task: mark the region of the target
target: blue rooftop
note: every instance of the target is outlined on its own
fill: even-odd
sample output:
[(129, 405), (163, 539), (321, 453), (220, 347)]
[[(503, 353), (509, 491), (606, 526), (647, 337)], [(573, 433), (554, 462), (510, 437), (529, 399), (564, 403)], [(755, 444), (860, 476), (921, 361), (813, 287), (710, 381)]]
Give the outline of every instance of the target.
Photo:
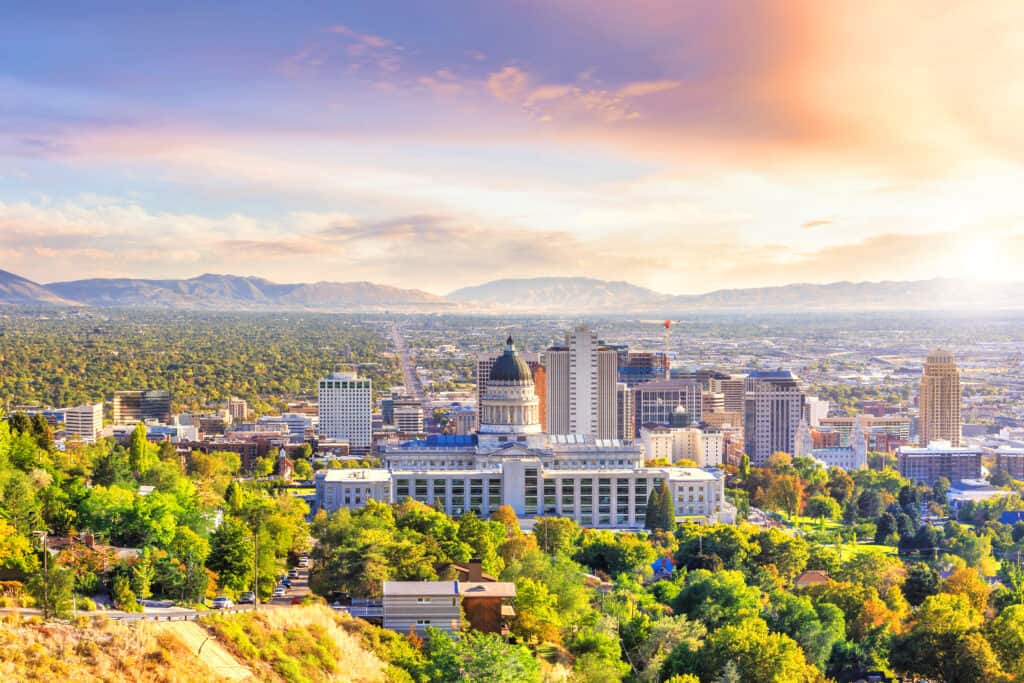
[(449, 447), (461, 447), (476, 446), (476, 434), (459, 435), (431, 434), (425, 439), (411, 440), (400, 445), (404, 448), (419, 448), (428, 447), (432, 448)]

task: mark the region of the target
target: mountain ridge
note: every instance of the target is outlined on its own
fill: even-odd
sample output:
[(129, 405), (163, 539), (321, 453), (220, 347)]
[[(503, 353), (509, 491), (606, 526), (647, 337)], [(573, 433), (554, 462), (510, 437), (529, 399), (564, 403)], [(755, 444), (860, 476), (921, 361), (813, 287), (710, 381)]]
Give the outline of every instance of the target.
[(40, 284), (0, 269), (0, 304), (111, 307), (139, 307), (208, 310), (304, 310), (327, 311), (387, 310), (558, 314), (562, 315), (626, 313), (668, 315), (690, 312), (781, 312), (978, 309), (999, 310), (1024, 308), (1024, 283), (990, 283), (949, 278), (909, 281), (839, 281), (825, 284), (799, 283), (766, 287), (721, 289), (701, 294), (671, 295), (623, 281), (581, 277), (504, 278), (454, 290), (445, 296), (364, 281), (295, 283), (276, 283), (261, 277), (207, 273), (187, 279), (96, 278)]

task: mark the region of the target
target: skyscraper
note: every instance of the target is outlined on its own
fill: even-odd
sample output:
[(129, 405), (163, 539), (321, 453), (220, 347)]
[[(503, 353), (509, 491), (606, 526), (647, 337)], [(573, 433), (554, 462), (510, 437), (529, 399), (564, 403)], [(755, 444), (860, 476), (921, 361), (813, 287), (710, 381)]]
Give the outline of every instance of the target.
[(331, 439), (347, 439), (352, 453), (366, 453), (371, 446), (372, 428), (372, 384), (370, 378), (359, 378), (355, 372), (336, 372), (321, 380), (318, 387), (319, 419), (319, 430), (322, 435)]
[(919, 394), (919, 442), (922, 447), (927, 447), (930, 442), (940, 440), (949, 441), (952, 447), (959, 447), (961, 440), (961, 399), (960, 374), (952, 354), (940, 349), (930, 352), (924, 365)]
[(770, 371), (766, 372), (752, 372), (746, 379), (745, 410), (744, 422), (746, 451), (754, 465), (763, 466), (774, 452), (781, 451), (792, 454), (796, 445), (796, 439), (804, 412), (804, 396), (797, 377), (789, 371)]
[(632, 441), (635, 437), (635, 421), (633, 399), (634, 401), (634, 394), (630, 387), (625, 383), (618, 383), (616, 387), (617, 402), (616, 434), (616, 438), (626, 441)]
[(567, 337), (565, 345), (550, 347), (545, 354), (547, 429), (550, 434), (579, 434), (600, 438), (615, 438), (617, 431), (617, 407), (616, 388), (618, 372), (618, 353), (616, 349), (605, 347), (599, 343), (594, 332), (585, 326), (575, 328)]
[(65, 430), (68, 435), (76, 437), (87, 443), (94, 443), (102, 431), (103, 425), (103, 403), (96, 403), (70, 407), (65, 410)]
[(691, 379), (670, 379), (643, 383), (633, 387), (634, 397), (634, 408), (637, 434), (640, 427), (646, 424), (655, 424), (669, 426), (673, 424), (673, 418), (680, 420), (675, 410), (680, 407), (686, 416), (687, 425), (700, 423), (703, 412), (702, 407), (702, 388), (696, 381)]

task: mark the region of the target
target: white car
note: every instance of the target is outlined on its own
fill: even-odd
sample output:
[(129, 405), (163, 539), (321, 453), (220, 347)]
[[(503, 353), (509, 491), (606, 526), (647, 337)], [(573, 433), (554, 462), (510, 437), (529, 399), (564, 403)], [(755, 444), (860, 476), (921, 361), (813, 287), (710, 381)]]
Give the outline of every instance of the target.
[(277, 586), (272, 593), (272, 597), (276, 598), (285, 597), (286, 593), (286, 589), (281, 586)]

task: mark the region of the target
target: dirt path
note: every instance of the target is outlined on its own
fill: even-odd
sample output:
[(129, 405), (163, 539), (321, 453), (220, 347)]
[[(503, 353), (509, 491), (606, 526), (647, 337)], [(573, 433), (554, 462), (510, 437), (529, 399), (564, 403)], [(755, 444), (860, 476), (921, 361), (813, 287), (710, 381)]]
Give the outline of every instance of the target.
[(222, 646), (201, 627), (193, 621), (153, 622), (152, 628), (172, 633), (181, 639), (193, 653), (198, 653), (198, 659), (214, 673), (229, 680), (240, 681), (250, 680), (254, 678), (252, 671), (246, 666), (240, 663)]

